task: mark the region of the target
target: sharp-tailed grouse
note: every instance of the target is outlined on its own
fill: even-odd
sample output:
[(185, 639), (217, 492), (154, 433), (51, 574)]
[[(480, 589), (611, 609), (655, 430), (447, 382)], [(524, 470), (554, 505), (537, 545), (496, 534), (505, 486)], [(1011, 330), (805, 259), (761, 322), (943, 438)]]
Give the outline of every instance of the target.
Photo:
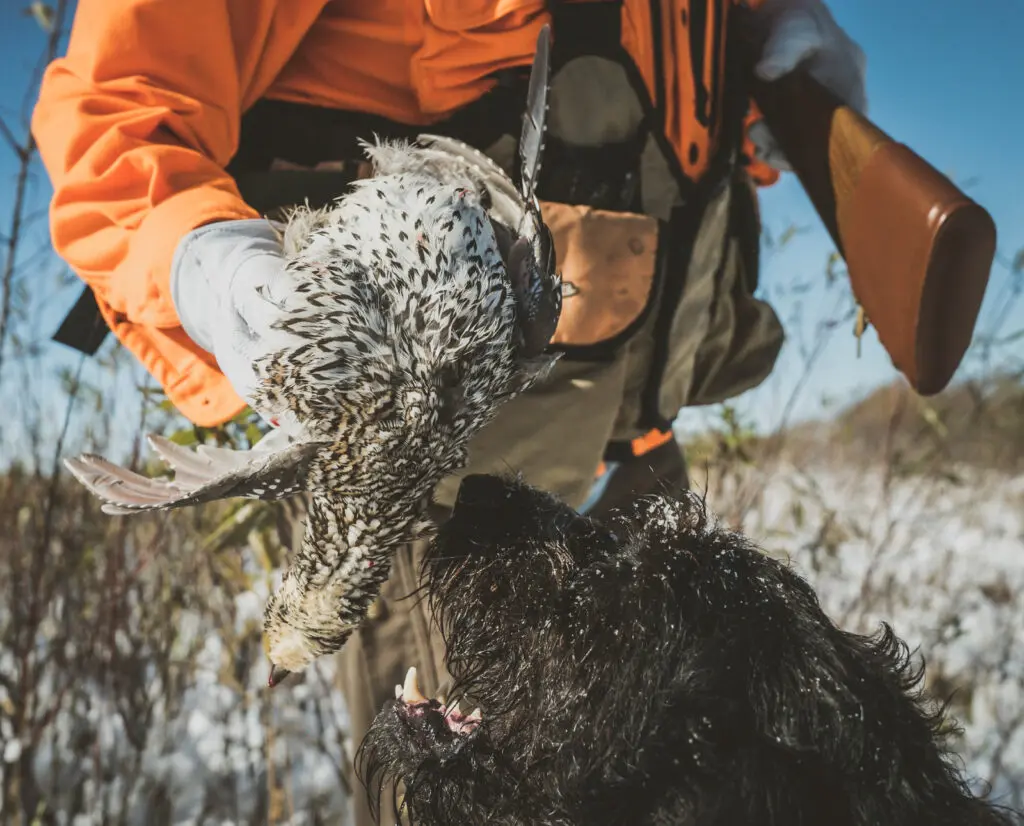
[(264, 641), (272, 666), (271, 684), (322, 656), (339, 650), (363, 618), (389, 572), (392, 550), (427, 530), (426, 506), (438, 481), (465, 464), (468, 439), (493, 416), (500, 405), (532, 384), (555, 360), (544, 353), (560, 314), (561, 290), (551, 238), (541, 218), (534, 191), (541, 151), (548, 78), (549, 31), (546, 26), (538, 39), (520, 145), (521, 183), (518, 189), (502, 169), (477, 150), (451, 139), (424, 135), (413, 143), (381, 143), (365, 147), (375, 171), (326, 210), (295, 210), (284, 229), (283, 244), (294, 289), (282, 302), (278, 351), (256, 365), (261, 383), (252, 407), (279, 426), (250, 452), (204, 447), (192, 451), (153, 435), (149, 444), (176, 470), (173, 481), (146, 478), (90, 454), (66, 461), (68, 468), (116, 514), (183, 507), (228, 497), (277, 499), (308, 490), (310, 505), (302, 546), (264, 610)]

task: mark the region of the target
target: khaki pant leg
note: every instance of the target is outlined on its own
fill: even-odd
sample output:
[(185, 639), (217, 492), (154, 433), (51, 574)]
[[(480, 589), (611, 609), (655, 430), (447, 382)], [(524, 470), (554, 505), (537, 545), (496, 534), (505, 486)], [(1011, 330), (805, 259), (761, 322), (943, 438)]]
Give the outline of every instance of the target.
[[(354, 793), (353, 808), (355, 826), (370, 826), (375, 822), (371, 817), (366, 790), (355, 776), (353, 758), (370, 725), (385, 703), (394, 697), (394, 685), (402, 683), (409, 666), (417, 666), (421, 690), (428, 696), (435, 696), (448, 679), (443, 662), (443, 643), (435, 625), (430, 622), (425, 601), (411, 595), (417, 586), (417, 574), (425, 543), (417, 543), (402, 547), (395, 555), (391, 574), (369, 619), (352, 636), (338, 655), (338, 678), (350, 718), (348, 776)], [(380, 823), (389, 826), (398, 822), (390, 794), (386, 792), (381, 799)]]
[[(434, 499), (443, 509), (452, 507), (461, 477), (473, 473), (521, 473), (526, 481), (558, 495), (576, 507), (585, 501), (620, 407), (626, 372), (625, 358), (603, 363), (560, 361), (547, 381), (504, 406), (492, 422), (471, 442), (469, 466), (460, 474), (441, 483)], [(401, 683), (410, 664), (418, 667), (422, 691), (435, 696), (449, 679), (443, 663), (443, 642), (435, 624), (430, 619), (425, 601), (406, 598), (418, 585), (417, 576), (425, 542), (400, 548), (374, 613), (349, 640), (338, 655), (338, 680), (350, 717), (350, 759), (347, 768), (354, 794), (355, 826), (372, 826), (366, 792), (355, 778), (351, 759), (373, 720), (386, 701), (394, 696), (394, 684)], [(301, 541), (305, 512), (290, 520), (291, 546), (296, 549)], [(382, 801), (380, 824), (390, 826), (397, 822), (389, 797)]]
[[(401, 547), (394, 555), (391, 573), (367, 619), (336, 656), (337, 682), (344, 698), (349, 718), (347, 762), (344, 768), (349, 787), (353, 793), (352, 808), (355, 826), (373, 826), (366, 790), (356, 776), (354, 762), (355, 754), (373, 720), (388, 699), (394, 699), (394, 685), (402, 683), (409, 667), (416, 665), (421, 689), (429, 696), (436, 696), (448, 679), (444, 666), (444, 646), (436, 625), (430, 622), (426, 602), (412, 595), (417, 586), (419, 566), (427, 543), (419, 542)], [(306, 512), (303, 497), (288, 501), (279, 526), (282, 542), (296, 552), (302, 541)], [(390, 826), (398, 822), (389, 793), (381, 799), (380, 824)]]
[(611, 437), (621, 403), (626, 377), (627, 360), (624, 353), (614, 360), (600, 363), (562, 360), (557, 363), (548, 380), (503, 406), (491, 423), (471, 441), (468, 466), (457, 475), (443, 481), (435, 493), (435, 501), (447, 509), (453, 506), (461, 478), (472, 473), (521, 473), (527, 482), (558, 496), (575, 508), (586, 500), (606, 445)]

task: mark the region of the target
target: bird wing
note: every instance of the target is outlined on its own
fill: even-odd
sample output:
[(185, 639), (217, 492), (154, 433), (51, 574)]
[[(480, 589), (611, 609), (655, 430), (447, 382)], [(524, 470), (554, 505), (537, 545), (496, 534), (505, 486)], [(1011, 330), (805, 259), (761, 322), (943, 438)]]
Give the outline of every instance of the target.
[(523, 200), (528, 204), (534, 204), (534, 194), (542, 160), (548, 103), (548, 94), (550, 82), (550, 25), (545, 24), (539, 34), (529, 82), (522, 130), (519, 145), (519, 150), (521, 169), (521, 192)]
[(89, 491), (106, 503), (102, 509), (105, 513), (117, 515), (184, 507), (225, 498), (239, 497), (271, 500), (285, 498), (302, 491), (309, 460), (323, 445), (318, 442), (281, 443), (274, 433), (251, 450), (241, 451), (205, 446), (190, 450), (157, 435), (148, 436), (148, 443), (175, 472), (174, 480), (149, 478), (117, 465), (95, 454), (87, 454), (65, 460), (64, 465)]

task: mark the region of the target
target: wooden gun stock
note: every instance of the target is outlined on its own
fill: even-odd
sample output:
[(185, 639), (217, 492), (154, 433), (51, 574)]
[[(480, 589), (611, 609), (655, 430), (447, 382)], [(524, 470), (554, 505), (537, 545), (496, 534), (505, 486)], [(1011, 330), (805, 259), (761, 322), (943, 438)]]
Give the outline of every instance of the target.
[(853, 292), (894, 363), (920, 395), (935, 395), (947, 386), (970, 343), (995, 256), (996, 232), (991, 215), (908, 147), (893, 140), (870, 121), (846, 106), (801, 70), (772, 83), (753, 82), (754, 99), (847, 264)]

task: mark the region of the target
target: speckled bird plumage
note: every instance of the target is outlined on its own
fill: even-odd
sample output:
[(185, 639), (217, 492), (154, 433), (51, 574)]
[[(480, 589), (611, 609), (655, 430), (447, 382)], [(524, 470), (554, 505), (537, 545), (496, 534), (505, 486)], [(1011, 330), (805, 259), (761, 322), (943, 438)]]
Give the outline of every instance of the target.
[[(468, 440), (510, 399), (534, 383), (555, 361), (543, 351), (555, 329), (561, 305), (561, 283), (554, 269), (554, 249), (532, 192), (538, 157), (521, 157), (525, 179), (518, 190), (503, 170), (474, 148), (445, 137), (423, 136), (415, 142), (378, 142), (365, 148), (374, 172), (327, 209), (295, 209), (283, 230), (282, 245), (295, 288), (280, 301), (271, 354), (254, 365), (260, 380), (252, 405), (277, 428), (247, 453), (203, 447), (191, 452), (157, 436), (149, 443), (176, 470), (174, 481), (148, 479), (90, 455), (67, 461), (69, 469), (116, 513), (186, 506), (231, 496), (276, 499), (308, 490), (310, 503), (303, 542), (264, 614), (265, 645), (275, 669), (294, 672), (339, 649), (363, 618), (389, 572), (392, 550), (430, 529), (425, 509), (440, 479), (466, 464)], [(533, 140), (543, 125), (533, 82), (523, 137)], [(539, 41), (533, 76), (547, 72), (547, 29)]]

